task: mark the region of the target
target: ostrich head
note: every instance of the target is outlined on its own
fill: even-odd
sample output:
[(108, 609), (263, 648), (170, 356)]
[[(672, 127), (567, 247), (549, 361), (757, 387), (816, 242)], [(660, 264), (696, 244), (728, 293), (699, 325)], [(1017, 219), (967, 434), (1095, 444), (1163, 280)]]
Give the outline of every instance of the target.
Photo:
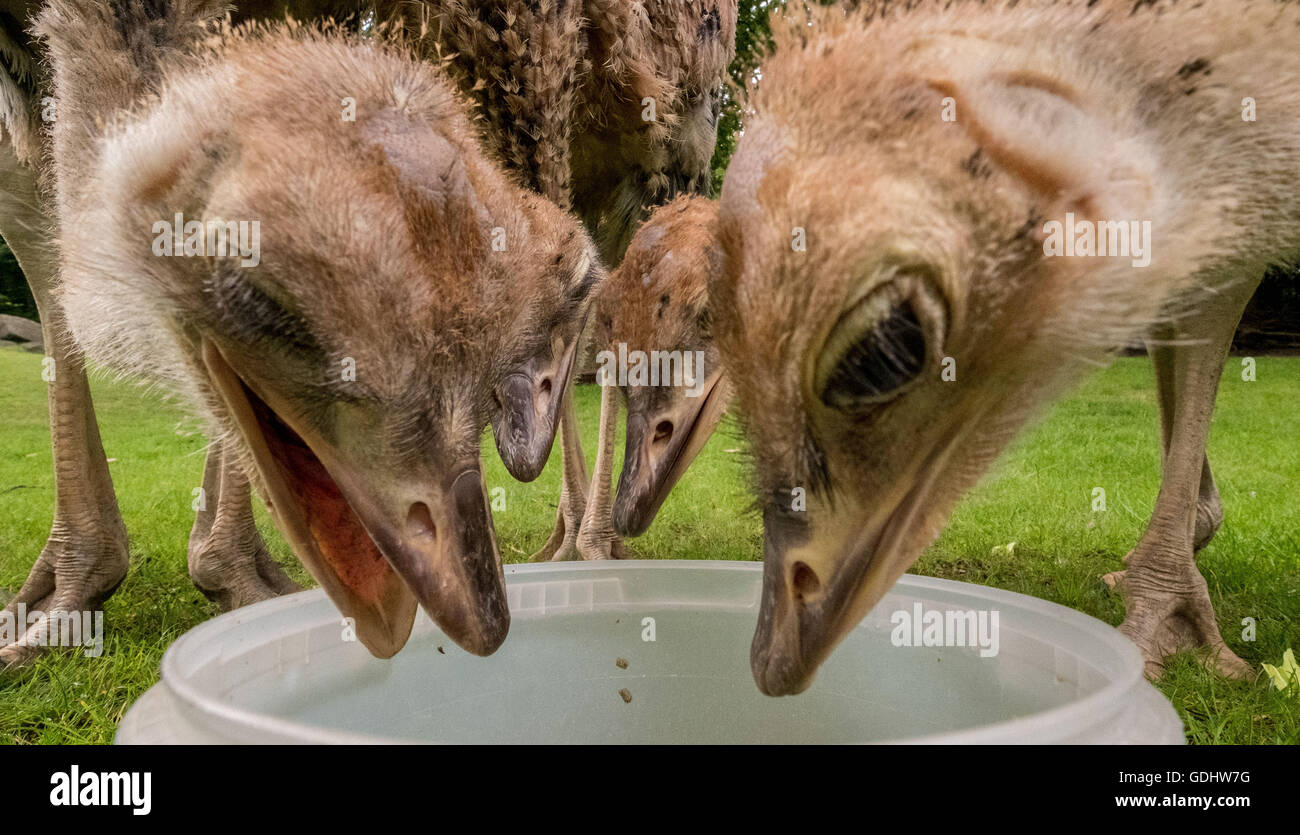
[[(87, 147), (78, 147), (77, 110), (95, 111), (87, 95), (62, 97), (58, 142), (65, 303), (74, 335), (92, 358), (172, 384), (206, 411), (216, 432), (239, 439), (277, 523), (296, 554), (355, 626), (357, 637), (377, 656), (388, 657), (404, 646), (418, 602), (450, 637), (471, 653), (490, 655), (505, 638), (510, 618), (479, 459), (480, 436), (511, 385), (506, 372), (554, 345), (584, 314), (587, 295), (602, 275), (579, 224), (553, 205), (510, 182), (481, 154), (461, 104), (436, 69), (370, 43), (280, 28), (225, 35), (201, 58), (177, 63), (149, 107), (134, 110)], [(55, 49), (55, 71), (70, 90), (81, 59)], [(214, 243), (213, 228), (230, 230), (228, 246)]]
[[(1122, 81), (1123, 63), (1077, 66), (1071, 45), (1117, 37), (1110, 27), (1088, 42), (1101, 11), (1044, 10), (937, 7), (935, 12), (900, 12), (870, 23), (831, 12), (780, 28), (722, 192), (719, 222), (724, 267), (709, 289), (715, 332), (751, 446), (765, 533), (765, 580), (751, 660), (758, 687), (770, 695), (797, 693), (809, 686), (818, 666), (914, 561), (939, 530), (954, 506), (1036, 409), (1110, 349), (1141, 333), (1176, 284), (1194, 270), (1195, 234), (1212, 239), (1211, 227), (1179, 224), (1169, 181), (1141, 123), (1143, 86)], [(1160, 243), (1149, 269), (1135, 269), (1131, 257), (1047, 257), (1044, 222), (1067, 214), (1118, 221), (1152, 219)]]
[(649, 366), (644, 381), (635, 372), (618, 381), (628, 410), (624, 462), (613, 506), (613, 525), (620, 535), (637, 536), (647, 529), (668, 494), (702, 448), (725, 411), (730, 397), (717, 349), (712, 340), (706, 292), (707, 277), (720, 269), (716, 237), (717, 204), (702, 197), (682, 197), (656, 210), (635, 235), (619, 267), (612, 273), (595, 300), (593, 338), (605, 350), (599, 357), (616, 364), (629, 355), (654, 367), (656, 384), (650, 384)]

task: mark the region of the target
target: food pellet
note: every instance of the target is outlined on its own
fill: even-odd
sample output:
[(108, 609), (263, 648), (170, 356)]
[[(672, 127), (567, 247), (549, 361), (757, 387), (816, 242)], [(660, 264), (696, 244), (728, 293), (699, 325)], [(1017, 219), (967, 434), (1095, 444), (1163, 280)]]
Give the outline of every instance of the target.
[(624, 689), (620, 689), (619, 694), (622, 698), (625, 703), (630, 703), (632, 700), (632, 696), (630, 692), (627, 688), (622, 688)]

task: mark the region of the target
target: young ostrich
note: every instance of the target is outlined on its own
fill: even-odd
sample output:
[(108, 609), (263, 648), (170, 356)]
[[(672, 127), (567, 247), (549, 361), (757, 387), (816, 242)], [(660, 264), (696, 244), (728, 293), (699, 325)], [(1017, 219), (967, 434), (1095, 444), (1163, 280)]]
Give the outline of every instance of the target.
[[(651, 208), (679, 193), (707, 191), (725, 71), (734, 51), (737, 4), (732, 0), (698, 3), (670, 0), (629, 3), (619, 0), (589, 0), (584, 4), (559, 0), (510, 0), (473, 4), (458, 0), (426, 0), (420, 3), (396, 3), (380, 17), (398, 17), (408, 29), (423, 32), (440, 53), (450, 55), (450, 72), (477, 103), (488, 145), (525, 182), (558, 204), (575, 209), (597, 239), (604, 263), (617, 264), (634, 230)], [(505, 464), (514, 477), (527, 481), (539, 475), (549, 456), (556, 420), (560, 422), (563, 485), (553, 534), (534, 559), (568, 559), (580, 554), (580, 531), (586, 508), (587, 476), (569, 384), (578, 331), (550, 356), (519, 366), (500, 398), (503, 407), (493, 425)], [(609, 539), (609, 522), (604, 520), (596, 540)], [(654, 316), (653, 306), (639, 315)]]
[[(609, 281), (591, 341), (593, 348), (657, 351), (705, 351), (706, 393), (703, 398), (687, 397), (687, 387), (665, 386), (649, 391), (639, 386), (620, 387), (628, 409), (623, 473), (611, 508), (612, 449), (619, 401), (613, 386), (603, 386), (592, 496), (584, 511), (577, 535), (564, 539), (565, 521), (562, 515), (555, 534), (534, 560), (622, 557), (621, 537), (638, 535), (647, 529), (665, 499), (709, 437), (730, 400), (708, 332), (704, 290), (705, 272), (715, 262), (706, 251), (717, 207), (703, 200), (681, 200), (646, 217), (649, 207), (668, 202), (675, 195), (708, 195), (725, 72), (734, 54), (738, 7), (735, 1), (695, 5), (659, 1), (640, 5), (591, 0), (592, 32), (589, 51), (594, 70), (584, 87), (587, 117), (575, 135), (573, 158), (575, 205), (594, 234), (608, 263), (620, 263), (618, 282)], [(649, 230), (631, 250), (627, 243), (643, 218)], [(646, 121), (645, 101), (654, 101), (665, 118)], [(565, 492), (575, 490), (566, 477)]]
[[(734, 0), (695, 4), (669, 0), (632, 4), (611, 0), (588, 0), (588, 59), (592, 68), (581, 89), (582, 104), (572, 146), (573, 205), (595, 236), (607, 264), (620, 264), (634, 232), (653, 208), (682, 195), (708, 195), (726, 69), (734, 55), (738, 6)], [(682, 390), (670, 388), (651, 398), (625, 389), (629, 409), (627, 451), (642, 447), (635, 458), (627, 457), (611, 515), (609, 487), (618, 402), (612, 386), (603, 387), (592, 503), (562, 502), (555, 532), (534, 560), (621, 556), (620, 536), (644, 532), (666, 496), (704, 444), (728, 402), (725, 385), (710, 376), (706, 410), (692, 412), (702, 404), (693, 397), (682, 403)], [(703, 298), (687, 288), (703, 278), (665, 265), (666, 282), (682, 286), (682, 303), (665, 310), (658, 295), (646, 293), (639, 277), (653, 264), (642, 251), (640, 270), (629, 265), (619, 286), (630, 291), (602, 293), (609, 311), (618, 310), (614, 330), (593, 333), (592, 347), (613, 346), (623, 332), (666, 349), (706, 349), (706, 371), (718, 368), (706, 335), (693, 330)], [(714, 209), (701, 203), (670, 224), (665, 246), (683, 245), (682, 261), (694, 262), (703, 244), (687, 230), (693, 225), (710, 223)], [(677, 443), (636, 433), (640, 425), (660, 425), (655, 413), (674, 414), (682, 431), (694, 413), (693, 431), (677, 435)], [(567, 498), (585, 493), (585, 463), (579, 463), (580, 482), (566, 459), (563, 493)], [(672, 447), (678, 463), (664, 471), (657, 467), (664, 444)], [(655, 263), (670, 250), (655, 249), (647, 239)], [(583, 462), (575, 428), (572, 439), (578, 462)]]
[[(683, 196), (655, 210), (637, 231), (620, 264), (598, 291), (592, 311), (592, 341), (603, 349), (596, 377), (602, 388), (599, 434), (592, 485), (576, 546), (584, 559), (617, 558), (622, 552), (620, 537), (644, 534), (669, 493), (707, 441), (730, 402), (730, 393), (711, 334), (706, 289), (708, 277), (720, 270), (721, 255), (716, 244), (717, 203), (706, 198)], [(628, 409), (624, 461), (615, 496), (611, 497), (614, 431), (617, 423), (620, 393)], [(618, 378), (618, 359), (636, 357), (624, 367), (625, 378)]]
[[(114, 369), (145, 375), (185, 395), (260, 484), (280, 530), (374, 655), (388, 658), (405, 644), (418, 602), (451, 638), (471, 653), (490, 654), (504, 641), (509, 621), (500, 562), (480, 470), (479, 442), (506, 359), (552, 341), (554, 328), (581, 317), (585, 297), (602, 275), (579, 225), (555, 206), (511, 183), (482, 155), (460, 101), (436, 69), (376, 43), (298, 27), (213, 32), (204, 26), (223, 6), (206, 0), (116, 3), (112, 12), (89, 0), (53, 0), (41, 14), (38, 29), (47, 40), (60, 112), (52, 134), (63, 307), (80, 349)], [(192, 251), (208, 225), (259, 222), (261, 254)], [(188, 228), (170, 258), (158, 227), (178, 216), (199, 223), (195, 245)], [(495, 229), (521, 244), (499, 252), (491, 246)], [(355, 101), (355, 114), (339, 109), (344, 97)], [(201, 52), (182, 54), (203, 39)]]
[[(459, 56), (453, 67), (466, 92), (478, 101), (491, 147), (525, 182), (563, 206), (568, 204), (570, 130), (576, 120), (583, 137), (598, 131), (605, 146), (586, 144), (597, 161), (615, 157), (636, 168), (610, 196), (625, 207), (639, 186), (653, 203), (662, 198), (664, 184), (697, 183), (706, 175), (716, 114), (715, 89), (688, 79), (720, 78), (734, 42), (735, 2), (698, 8), (657, 1), (627, 24), (633, 9), (622, 4), (502, 3), (470, 9), (458, 1), (349, 3), (342, 0), (243, 0), (234, 14), (237, 20), (333, 17), (340, 20), (370, 10), (382, 21), (402, 16), (418, 25), (436, 11), (440, 49)], [(54, 270), (44, 232), (53, 225), (37, 185), (41, 157), (36, 112), (43, 93), (31, 71), (34, 53), (24, 31), (37, 4), (19, 0), (0, 0), (0, 95), (0, 163), (7, 175), (0, 187), (0, 231), (18, 257), (40, 306), (48, 346), (60, 372), (49, 387), (55, 460), (55, 520), (50, 540), (14, 602), (45, 610), (93, 608), (116, 587), (127, 571), (127, 546), (80, 357), (65, 334), (62, 314), (51, 296)], [(254, 524), (247, 478), (218, 438), (212, 442), (203, 480), (209, 506), (197, 514), (189, 549), (190, 574), (202, 591), (229, 609), (296, 588), (269, 557)], [(534, 478), (546, 461), (563, 400), (551, 393), (566, 388), (581, 319), (557, 323), (552, 340), (510, 359), (516, 372), (502, 375), (493, 422), (501, 456), (516, 477)], [(566, 434), (565, 486), (556, 541), (572, 553), (585, 490), (585, 469), (575, 429)], [(658, 122), (611, 119), (608, 113), (639, 106), (641, 93), (659, 91)], [(579, 173), (577, 192), (594, 229), (599, 221), (601, 189), (582, 186), (593, 177)], [(598, 73), (583, 72), (589, 42), (611, 58), (600, 62)], [(0, 650), (0, 657), (10, 661), (30, 656), (34, 641)], [(713, 70), (701, 71), (701, 59), (721, 49)], [(601, 224), (608, 238), (625, 234), (615, 222)], [(694, 25), (694, 43), (681, 36)], [(625, 126), (622, 132), (608, 128), (611, 121)], [(475, 72), (493, 83), (479, 85)]]
[[(63, 314), (54, 296), (56, 266), (49, 234), (55, 226), (47, 194), (37, 186), (45, 178), (44, 136), (39, 127), (42, 118), (52, 119), (54, 110), (45, 78), (37, 69), (36, 47), (26, 31), (41, 4), (24, 0), (0, 0), (0, 187), (0, 233), (19, 261), (40, 310), (46, 350), (56, 372), (48, 384), (54, 469), (55, 508), (51, 534), (21, 590), (8, 605), (44, 611), (95, 609), (118, 586), (128, 569), (128, 544), (99, 434), (83, 362), (66, 330)], [(189, 572), (199, 589), (226, 610), (298, 588), (270, 557), (253, 520), (249, 480), (237, 464), (237, 454), (223, 454), (221, 439), (211, 441), (203, 476), (206, 504), (197, 512), (188, 547)], [(342, 19), (356, 10), (356, 4), (335, 0), (246, 0), (235, 19), (329, 15)], [(0, 666), (24, 661), (36, 654), (41, 623), (29, 635), (0, 651)]]
[[(35, 562), (29, 578), (6, 608), (24, 605), (39, 611), (93, 609), (118, 586), (128, 567), (127, 535), (119, 514), (82, 363), (66, 335), (62, 313), (52, 296), (56, 266), (48, 234), (53, 222), (39, 186), (42, 154), (41, 97), (34, 45), (24, 29), (32, 11), (24, 1), (0, 0), (0, 232), (27, 277), (40, 314), (47, 356), (53, 360), (54, 376), (47, 384), (54, 468), (55, 502), (53, 524), (49, 540)], [(22, 641), (15, 645), (0, 645), (0, 668), (35, 655), (32, 642)]]
[[(765, 578), (751, 661), (758, 687), (771, 696), (801, 692), (838, 641), (864, 616), (932, 540), (954, 505), (1035, 411), (1136, 333), (1153, 334), (1164, 431), (1164, 477), (1153, 516), (1119, 583), (1128, 607), (1121, 631), (1137, 643), (1153, 677), (1174, 650), (1199, 646), (1229, 675), (1249, 670), (1224, 644), (1195, 555), (1198, 498), (1207, 480), (1205, 445), (1217, 384), (1240, 313), (1267, 267), (1300, 257), (1300, 56), (1294, 50), (1300, 7), (1261, 0), (1207, 4), (923, 4), (864, 17), (824, 11), (781, 28), (724, 186), (718, 223), (726, 267), (709, 289), (717, 338), (752, 445), (765, 531)], [(1049, 223), (1150, 221), (1142, 253), (1057, 256)], [(807, 489), (806, 513), (790, 501), (793, 488)]]

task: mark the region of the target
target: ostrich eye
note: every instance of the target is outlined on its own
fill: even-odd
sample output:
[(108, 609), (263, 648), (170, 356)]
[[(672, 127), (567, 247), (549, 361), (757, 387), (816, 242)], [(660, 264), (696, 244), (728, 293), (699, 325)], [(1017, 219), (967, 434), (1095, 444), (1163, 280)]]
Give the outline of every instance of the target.
[(930, 341), (936, 337), (939, 305), (922, 280), (892, 281), (863, 298), (841, 316), (822, 350), (816, 366), (815, 390), (823, 403), (832, 408), (850, 410), (892, 399), (920, 377), (927, 365)]
[(831, 374), (821, 398), (828, 405), (838, 408), (850, 407), (859, 402), (874, 400), (898, 390), (917, 376), (924, 366), (926, 345), (920, 323), (909, 301), (892, 306), (885, 318), (850, 347)]
[(230, 336), (247, 344), (256, 344), (266, 339), (303, 352), (318, 352), (320, 348), (310, 328), (304, 319), (257, 286), (228, 271), (219, 271), (208, 287), (215, 308), (220, 315), (221, 322)]
[(605, 276), (605, 272), (599, 260), (590, 252), (584, 252), (574, 270), (572, 277), (572, 283), (569, 289), (569, 300), (574, 304), (580, 304), (590, 296), (593, 290), (602, 280)]

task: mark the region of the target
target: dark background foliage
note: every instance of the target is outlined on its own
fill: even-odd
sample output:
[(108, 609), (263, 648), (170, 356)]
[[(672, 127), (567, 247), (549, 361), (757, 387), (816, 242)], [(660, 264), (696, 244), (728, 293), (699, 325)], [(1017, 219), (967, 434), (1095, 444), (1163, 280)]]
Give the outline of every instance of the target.
[(0, 240), (0, 314), (7, 314), (32, 319), (38, 318), (35, 304), (25, 280), (14, 257), (2, 240)]
[[(1261, 285), (1243, 319), (1234, 347), (1241, 350), (1300, 350), (1300, 269), (1272, 270)], [(770, 12), (783, 4), (783, 0), (739, 0), (736, 57), (729, 71), (734, 85), (743, 86), (746, 80), (759, 66), (763, 52), (770, 44), (771, 34), (768, 20)], [(0, 312), (36, 319), (35, 304), (12, 255), (0, 241)], [(724, 104), (719, 124), (719, 137), (712, 165), (715, 197), (719, 192), (727, 164), (735, 148), (736, 139), (743, 127), (741, 110), (733, 88), (724, 91)]]

